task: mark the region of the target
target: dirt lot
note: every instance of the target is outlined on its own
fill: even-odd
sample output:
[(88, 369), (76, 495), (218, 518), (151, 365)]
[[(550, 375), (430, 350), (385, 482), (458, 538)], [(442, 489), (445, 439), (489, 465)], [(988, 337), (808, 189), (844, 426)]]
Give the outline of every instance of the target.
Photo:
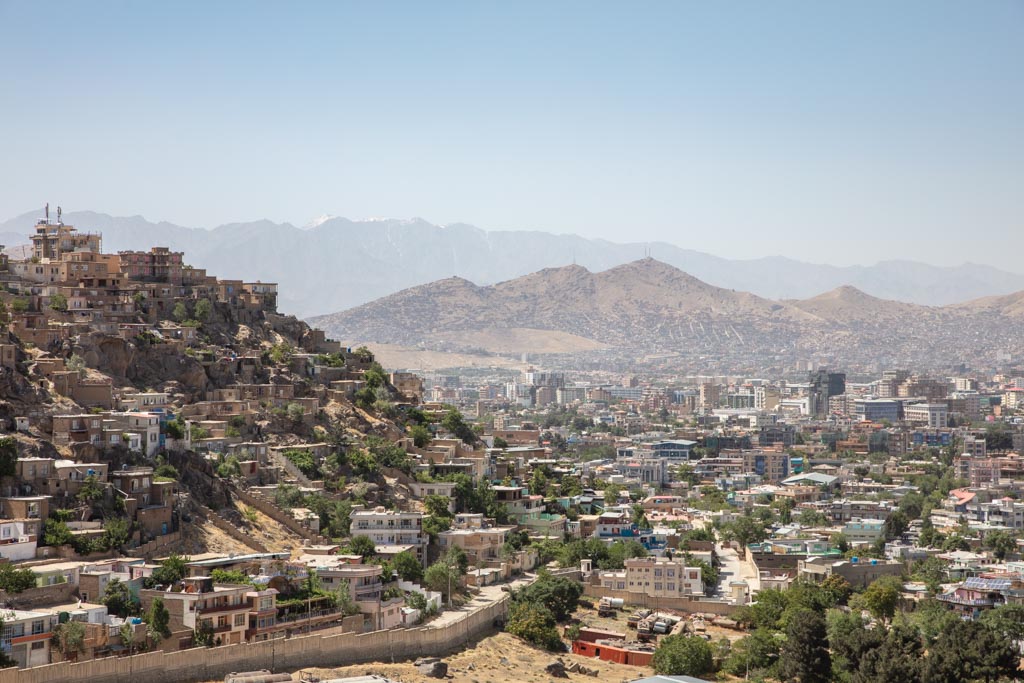
[[(518, 639), (503, 632), (479, 641), (462, 652), (443, 658), (449, 665), (449, 681), (453, 683), (495, 683), (513, 681), (520, 683), (548, 683), (553, 678), (544, 671), (545, 665), (559, 656), (567, 666), (574, 661), (599, 672), (597, 678), (578, 674), (569, 674), (569, 680), (615, 683), (630, 681), (654, 674), (650, 668), (621, 665), (565, 653), (557, 655), (531, 647)], [(327, 679), (375, 674), (406, 683), (428, 683), (436, 680), (419, 674), (411, 661), (393, 664), (378, 663), (356, 665), (331, 669), (308, 669), (303, 671)], [(297, 672), (293, 678), (300, 679)]]
[[(574, 615), (585, 626), (606, 630), (622, 632), (626, 633), (626, 642), (635, 642), (637, 638), (636, 630), (626, 628), (626, 619), (635, 609), (629, 608), (617, 611), (613, 617), (602, 617), (598, 616), (596, 609), (588, 609), (580, 607)], [(745, 632), (714, 626), (708, 623), (705, 631), (714, 643), (725, 637), (733, 642), (745, 636)], [(661, 610), (665, 613), (670, 613), (672, 610)]]

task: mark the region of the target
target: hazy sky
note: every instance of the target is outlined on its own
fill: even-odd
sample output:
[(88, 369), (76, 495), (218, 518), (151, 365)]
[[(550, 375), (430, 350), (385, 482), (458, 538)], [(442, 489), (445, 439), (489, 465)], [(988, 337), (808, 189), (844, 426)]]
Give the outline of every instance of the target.
[(661, 240), (734, 258), (780, 254), (841, 265), (904, 257), (944, 264), (973, 260), (1019, 271), (1024, 239), (1024, 2), (775, 2), (723, 3), (477, 2), (413, 3), (45, 2), (0, 0), (0, 220), (51, 202), (69, 211), (87, 209), (199, 226), (264, 218), (303, 224), (317, 215), (424, 217), (432, 222), (569, 232), (612, 240)]

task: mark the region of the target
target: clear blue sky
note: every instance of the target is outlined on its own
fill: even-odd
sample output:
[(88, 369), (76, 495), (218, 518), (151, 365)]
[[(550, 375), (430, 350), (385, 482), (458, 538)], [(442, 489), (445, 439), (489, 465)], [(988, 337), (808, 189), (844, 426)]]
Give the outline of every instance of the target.
[(0, 0), (0, 220), (50, 203), (198, 226), (263, 218), (302, 224), (316, 215), (423, 217), (433, 222), (568, 232), (614, 240), (661, 240), (734, 258), (783, 254), (840, 265), (906, 257), (943, 264), (973, 260), (1019, 271), (1024, 232), (1024, 3), (1018, 1), (948, 2), (459, 3), (49, 2)]

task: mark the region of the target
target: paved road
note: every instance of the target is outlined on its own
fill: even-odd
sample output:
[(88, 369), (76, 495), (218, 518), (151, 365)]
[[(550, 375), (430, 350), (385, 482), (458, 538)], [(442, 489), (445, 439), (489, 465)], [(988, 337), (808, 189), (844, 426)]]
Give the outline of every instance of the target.
[(429, 628), (440, 628), (460, 620), (467, 614), (495, 602), (507, 593), (504, 588), (517, 588), (533, 582), (537, 578), (535, 573), (526, 573), (512, 582), (486, 586), (482, 587), (479, 592), (463, 605), (454, 609), (448, 609), (446, 606), (438, 616), (425, 625)]
[(737, 551), (728, 546), (718, 544), (716, 551), (721, 564), (718, 591), (720, 597), (729, 598), (731, 594), (729, 583), (736, 580), (745, 580), (748, 584), (751, 596), (760, 589), (759, 578), (754, 570), (753, 565), (740, 556)]

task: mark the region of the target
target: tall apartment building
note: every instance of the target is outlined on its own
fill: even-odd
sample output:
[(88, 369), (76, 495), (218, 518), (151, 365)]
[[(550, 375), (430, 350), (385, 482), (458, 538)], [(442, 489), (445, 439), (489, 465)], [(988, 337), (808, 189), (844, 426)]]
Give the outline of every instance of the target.
[(830, 397), (844, 394), (846, 390), (846, 373), (830, 372), (824, 369), (809, 373), (809, 412), (816, 416), (824, 416), (828, 411)]
[(949, 387), (947, 381), (931, 378), (918, 376), (914, 375), (903, 382), (898, 387), (897, 396), (903, 398), (923, 398), (929, 401), (940, 401), (946, 398), (949, 392)]
[(761, 411), (773, 411), (777, 409), (779, 405), (780, 397), (779, 391), (775, 388), (761, 385), (754, 387), (754, 408)]
[(883, 372), (877, 391), (880, 398), (896, 398), (899, 394), (899, 386), (910, 377), (909, 371), (903, 370), (888, 370)]
[(699, 403), (701, 408), (706, 410), (714, 408), (718, 406), (720, 401), (720, 388), (717, 384), (711, 383), (702, 383), (699, 388)]
[(955, 391), (962, 392), (976, 392), (978, 388), (978, 384), (976, 378), (955, 377), (953, 381)]

